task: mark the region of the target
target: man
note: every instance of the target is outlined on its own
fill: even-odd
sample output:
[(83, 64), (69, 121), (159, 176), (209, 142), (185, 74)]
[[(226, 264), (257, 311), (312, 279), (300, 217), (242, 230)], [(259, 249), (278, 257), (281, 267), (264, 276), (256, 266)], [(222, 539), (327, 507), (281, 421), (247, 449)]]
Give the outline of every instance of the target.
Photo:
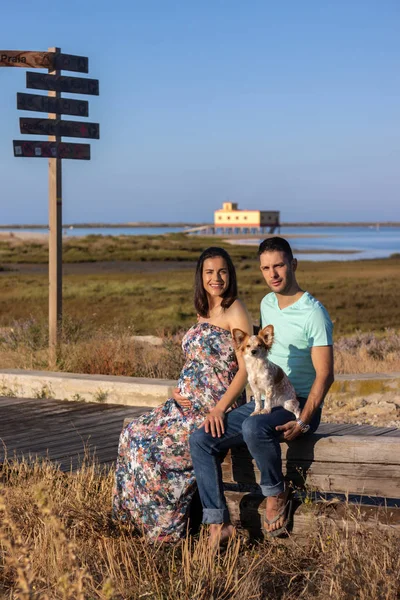
[(264, 297), (261, 303), (261, 326), (274, 325), (275, 341), (269, 355), (270, 360), (280, 366), (288, 376), (295, 389), (301, 408), (300, 418), (296, 420), (294, 414), (281, 407), (274, 408), (271, 413), (250, 416), (254, 409), (254, 400), (224, 415), (211, 411), (203, 426), (192, 434), (190, 441), (192, 458), (198, 487), (203, 507), (203, 523), (210, 525), (211, 544), (225, 541), (234, 534), (224, 496), (221, 469), (221, 457), (231, 448), (245, 442), (261, 473), (260, 487), (267, 500), (264, 527), (266, 534), (275, 537), (285, 532), (290, 510), (289, 490), (285, 489), (279, 440), (291, 441), (300, 436), (316, 430), (320, 422), (322, 403), (334, 379), (333, 368), (332, 323), (325, 308), (307, 292), (302, 290), (296, 280), (297, 261), (293, 256), (289, 243), (284, 238), (274, 237), (264, 240), (259, 247), (260, 268), (268, 287), (273, 291)]

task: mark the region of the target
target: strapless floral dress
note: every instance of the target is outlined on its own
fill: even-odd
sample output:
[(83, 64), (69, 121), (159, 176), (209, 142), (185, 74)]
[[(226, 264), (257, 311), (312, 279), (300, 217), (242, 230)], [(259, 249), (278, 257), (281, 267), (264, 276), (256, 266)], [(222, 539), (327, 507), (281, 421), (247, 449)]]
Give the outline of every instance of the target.
[(186, 333), (182, 341), (185, 363), (178, 381), (180, 393), (192, 402), (191, 408), (181, 408), (173, 398), (168, 399), (164, 404), (130, 422), (121, 433), (116, 468), (115, 484), (113, 492), (113, 517), (132, 522), (152, 540), (165, 539), (173, 541), (185, 536), (189, 506), (196, 487), (189, 447), (189, 438), (192, 432), (202, 424), (208, 413), (217, 403), (228, 388), (238, 369), (231, 333), (217, 326), (204, 322), (195, 325)]

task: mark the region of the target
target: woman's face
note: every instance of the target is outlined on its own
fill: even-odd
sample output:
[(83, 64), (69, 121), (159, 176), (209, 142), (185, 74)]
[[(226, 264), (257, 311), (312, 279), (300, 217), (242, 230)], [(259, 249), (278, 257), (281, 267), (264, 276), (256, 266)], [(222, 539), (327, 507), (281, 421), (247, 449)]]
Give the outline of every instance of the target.
[(216, 297), (222, 296), (228, 288), (229, 284), (229, 274), (227, 264), (224, 258), (218, 256), (218, 257), (209, 258), (204, 261), (202, 275), (204, 288), (207, 294)]

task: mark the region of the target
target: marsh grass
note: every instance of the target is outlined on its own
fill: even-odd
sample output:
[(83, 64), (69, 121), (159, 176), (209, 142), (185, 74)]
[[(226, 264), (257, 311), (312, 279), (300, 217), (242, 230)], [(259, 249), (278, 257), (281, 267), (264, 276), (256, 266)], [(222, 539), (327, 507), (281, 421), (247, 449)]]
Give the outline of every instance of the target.
[(399, 589), (400, 559), (400, 538), (389, 532), (364, 529), (362, 522), (358, 523), (356, 534), (343, 533), (327, 524), (321, 529), (312, 529), (302, 545), (268, 542), (246, 545), (239, 539), (233, 540), (224, 553), (214, 555), (209, 549), (203, 532), (197, 537), (187, 537), (176, 545), (149, 545), (137, 529), (111, 521), (110, 502), (113, 479), (113, 468), (101, 468), (88, 456), (81, 468), (76, 473), (64, 473), (47, 460), (26, 461), (6, 460), (1, 468), (0, 501), (0, 592), (2, 598), (28, 600), (140, 600), (254, 600), (311, 598), (341, 600), (394, 600)]
[[(57, 369), (64, 372), (168, 379), (177, 379), (183, 364), (181, 344), (184, 330), (172, 334), (162, 330), (156, 331), (162, 343), (156, 346), (135, 340), (135, 325), (94, 326), (88, 321), (65, 318), (63, 332), (61, 339), (61, 350)], [(335, 341), (335, 374), (361, 373), (400, 372), (400, 333), (391, 328), (377, 334), (359, 332), (351, 336), (343, 336)], [(47, 324), (44, 319), (38, 320), (31, 318), (27, 320), (15, 321), (11, 327), (0, 330), (0, 361), (3, 368), (42, 370), (48, 370), (48, 345)], [(387, 390), (384, 382), (373, 382), (365, 381), (365, 390), (360, 388), (360, 393), (383, 393)], [(345, 382), (335, 382), (335, 391), (344, 391)]]
[[(113, 324), (124, 326), (133, 325), (136, 334), (154, 334), (161, 329), (173, 333), (190, 326), (196, 320), (193, 305), (193, 285), (194, 265), (192, 258), (193, 269), (166, 271), (160, 266), (158, 271), (119, 272), (118, 263), (110, 262), (110, 270), (105, 272), (93, 265), (86, 265), (84, 274), (68, 274), (63, 277), (63, 300), (64, 312), (76, 321), (81, 320), (94, 327)], [(398, 327), (400, 310), (400, 258), (382, 260), (334, 262), (299, 262), (298, 279), (301, 285), (322, 302), (327, 308), (335, 325), (335, 336), (353, 334), (357, 331), (374, 332), (384, 331), (387, 327)], [(48, 308), (48, 274), (6, 272), (0, 274), (1, 293), (0, 298), (0, 326), (9, 327), (14, 320), (28, 319), (32, 314), (36, 319), (47, 318)], [(254, 248), (250, 249), (251, 255), (242, 254), (250, 251), (233, 246), (229, 248), (237, 267), (240, 296), (246, 304), (255, 323), (259, 322), (259, 302), (268, 291), (258, 267)], [(197, 248), (194, 252), (196, 259), (199, 252)], [(147, 250), (141, 250), (145, 259)]]

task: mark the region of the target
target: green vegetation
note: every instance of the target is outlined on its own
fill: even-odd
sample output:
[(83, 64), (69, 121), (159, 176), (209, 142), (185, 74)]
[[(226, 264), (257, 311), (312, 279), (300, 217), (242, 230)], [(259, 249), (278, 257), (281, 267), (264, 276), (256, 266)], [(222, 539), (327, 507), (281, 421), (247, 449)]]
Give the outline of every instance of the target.
[[(162, 265), (155, 271), (144, 264), (142, 271), (131, 273), (123, 272), (123, 266), (113, 270), (114, 265), (110, 263), (110, 270), (101, 270), (95, 265), (86, 265), (83, 274), (70, 274), (63, 277), (63, 293), (64, 313), (76, 321), (83, 321), (86, 328), (117, 324), (126, 327), (131, 326), (135, 334), (158, 334), (162, 332), (176, 332), (189, 326), (195, 318), (192, 300), (194, 265), (193, 269), (166, 270)], [(400, 310), (400, 280), (399, 276), (400, 257), (388, 259), (364, 261), (299, 262), (298, 279), (302, 286), (319, 299), (327, 307), (335, 324), (335, 335), (341, 335), (358, 331), (382, 331), (388, 327), (398, 327)], [(1, 274), (0, 327), (11, 326), (15, 320), (26, 319), (33, 315), (38, 320), (47, 318), (48, 286), (48, 275), (13, 271)], [(258, 266), (254, 247), (241, 249), (233, 246), (229, 249), (237, 266), (240, 296), (246, 302), (255, 323), (258, 319), (260, 301), (267, 290)], [(186, 251), (193, 259), (199, 256), (198, 240), (193, 240), (194, 247)], [(148, 251), (142, 249), (139, 254), (142, 259), (148, 258)]]
[[(167, 235), (145, 236), (135, 236), (127, 235), (113, 236), (91, 235), (83, 237), (63, 238), (63, 263), (72, 263), (108, 261), (195, 261), (203, 249), (211, 245), (217, 245), (228, 249), (234, 259), (245, 259), (254, 257), (254, 247), (244, 246), (234, 246), (218, 238), (211, 238), (194, 236), (190, 237), (181, 233), (172, 233)], [(13, 240), (0, 241), (0, 263), (34, 263), (38, 264), (48, 262), (48, 251), (47, 242), (31, 242), (12, 239)]]

